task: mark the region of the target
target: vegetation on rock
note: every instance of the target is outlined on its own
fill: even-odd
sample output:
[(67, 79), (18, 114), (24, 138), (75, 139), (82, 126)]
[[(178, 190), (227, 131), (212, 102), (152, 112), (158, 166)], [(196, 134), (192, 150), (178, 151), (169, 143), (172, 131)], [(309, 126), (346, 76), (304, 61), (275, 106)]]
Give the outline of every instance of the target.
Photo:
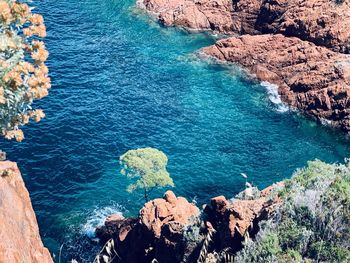
[(285, 185), (280, 194), (284, 204), (275, 212), (273, 217), (260, 223), (260, 230), (255, 239), (246, 241), (245, 246), (238, 254), (236, 258), (237, 262), (350, 262), (350, 164), (327, 164), (317, 160), (309, 163), (307, 167), (296, 172), (292, 178), (285, 181)]
[[(166, 192), (164, 199), (156, 199), (146, 204), (137, 219), (118, 219), (114, 224), (116, 233), (110, 233), (110, 227), (100, 228), (111, 237), (116, 237), (117, 243), (124, 246), (116, 250), (122, 253), (118, 262), (123, 262), (124, 257), (133, 262), (148, 262), (148, 257), (155, 258), (160, 262), (214, 262), (218, 263), (237, 262), (293, 262), (297, 263), (304, 262), (350, 262), (350, 163), (347, 159), (345, 164), (329, 164), (316, 160), (308, 163), (308, 167), (296, 171), (292, 178), (271, 186), (252, 195), (240, 193), (231, 201), (226, 200), (222, 195), (211, 200), (211, 204), (205, 207), (199, 220), (180, 222), (185, 217), (181, 214), (186, 210), (193, 211), (187, 215), (198, 214), (199, 210), (194, 205), (189, 206), (187, 201), (183, 197), (176, 198), (172, 192)], [(143, 174), (153, 174), (155, 168), (164, 172), (167, 160), (161, 152), (155, 149), (148, 148), (130, 151), (121, 157), (125, 169), (129, 170), (133, 176)], [(138, 252), (138, 258), (129, 255), (130, 244), (137, 244)], [(144, 254), (144, 251), (152, 251), (152, 254)], [(137, 236), (149, 237), (151, 241)], [(140, 228), (136, 228), (135, 224), (139, 224)], [(138, 183), (141, 188), (143, 183)]]
[(168, 162), (168, 158), (162, 151), (152, 148), (140, 148), (142, 149), (130, 150), (128, 151), (120, 157), (120, 163), (122, 167), (121, 173), (131, 178), (137, 178), (136, 182), (128, 186), (127, 191), (132, 192), (137, 189), (144, 189), (144, 194), (145, 200), (147, 203), (149, 193), (151, 190), (157, 187), (174, 186), (173, 180), (171, 178), (166, 168)]
[(38, 14), (33, 14), (30, 7), (26, 4), (13, 0), (0, 0), (0, 134), (9, 140), (14, 138), (18, 141), (23, 141), (24, 135), (19, 126), (27, 124), (32, 119), (37, 122), (45, 116), (42, 110), (38, 109), (34, 110), (31, 106), (34, 100), (40, 99), (46, 96), (50, 87), (50, 80), (48, 76), (48, 69), (45, 64), (48, 54), (44, 43), (38, 39), (46, 37), (46, 30), (42, 16)]

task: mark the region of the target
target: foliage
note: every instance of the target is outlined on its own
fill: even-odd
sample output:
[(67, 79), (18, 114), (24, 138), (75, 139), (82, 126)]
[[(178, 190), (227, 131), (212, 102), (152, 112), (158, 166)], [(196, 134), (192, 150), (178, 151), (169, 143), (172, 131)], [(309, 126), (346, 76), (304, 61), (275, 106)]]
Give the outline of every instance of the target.
[(213, 241), (213, 236), (216, 232), (216, 231), (210, 224), (207, 228), (207, 233), (202, 245), (199, 255), (199, 257), (197, 261), (197, 263), (205, 263), (208, 255), (208, 251), (210, 243), (214, 242)]
[(46, 36), (46, 30), (42, 16), (38, 14), (33, 14), (27, 4), (14, 0), (0, 0), (0, 133), (8, 139), (14, 138), (18, 141), (23, 140), (24, 136), (22, 131), (19, 126), (27, 124), (31, 118), (37, 122), (45, 116), (41, 109), (33, 110), (31, 106), (34, 100), (40, 99), (46, 96), (50, 87), (50, 80), (48, 76), (48, 69), (44, 63), (48, 57), (48, 53), (43, 42), (38, 39)]
[(104, 263), (119, 262), (121, 259), (116, 250), (114, 239), (112, 238), (107, 241), (101, 250), (97, 255), (94, 260), (93, 263)]
[(237, 262), (350, 262), (350, 170), (349, 163), (341, 164), (327, 164), (317, 160), (309, 163), (305, 169), (298, 170), (290, 180), (285, 181), (284, 189), (279, 193), (284, 203), (269, 220), (260, 223), (260, 230), (255, 239), (246, 241), (245, 246), (236, 256)]
[(144, 191), (146, 202), (148, 199), (148, 194), (150, 190), (157, 187), (174, 186), (173, 180), (171, 178), (166, 168), (168, 162), (168, 158), (162, 151), (152, 148), (140, 148), (142, 149), (130, 150), (121, 156), (120, 157), (120, 163), (122, 167), (121, 173), (131, 178), (137, 178), (136, 182), (130, 185), (127, 190), (130, 192), (132, 192), (137, 189), (143, 189)]

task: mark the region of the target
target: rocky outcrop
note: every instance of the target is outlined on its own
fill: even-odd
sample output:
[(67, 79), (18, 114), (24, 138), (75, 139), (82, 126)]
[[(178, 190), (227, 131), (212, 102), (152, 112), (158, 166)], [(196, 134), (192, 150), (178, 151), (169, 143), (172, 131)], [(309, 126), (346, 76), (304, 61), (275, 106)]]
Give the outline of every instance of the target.
[(208, 30), (228, 34), (238, 34), (243, 35), (220, 40), (213, 46), (203, 49), (204, 53), (225, 62), (235, 63), (245, 68), (260, 80), (269, 82), (278, 86), (279, 93), (285, 103), (324, 123), (341, 129), (346, 132), (350, 132), (350, 57), (341, 53), (350, 53), (350, 0), (217, 0), (213, 1), (207, 0), (140, 0), (141, 5), (150, 12), (156, 15), (159, 21), (166, 26), (173, 25), (196, 30)]
[(148, 231), (149, 229), (155, 237), (160, 237), (161, 231), (164, 225), (168, 224), (170, 222), (176, 222), (182, 225), (186, 225), (190, 223), (199, 216), (199, 209), (193, 204), (188, 202), (185, 198), (181, 197), (176, 197), (172, 191), (167, 191), (162, 199), (161, 198), (155, 199), (147, 203), (143, 207), (140, 212), (140, 219), (142, 224), (147, 227)]
[(209, 31), (215, 31), (220, 33), (229, 34), (236, 33), (240, 34), (247, 33), (252, 34), (257, 32), (254, 27), (257, 17), (258, 17), (262, 0), (218, 0), (214, 1), (208, 0), (139, 0), (140, 5), (150, 12), (153, 13), (162, 24), (168, 26), (179, 26), (190, 30)]
[(234, 252), (241, 249), (243, 240), (250, 235), (255, 235), (260, 221), (267, 218), (281, 202), (273, 190), (276, 185), (261, 191), (256, 190), (255, 196), (251, 195), (251, 187), (240, 194), (246, 198), (231, 201), (222, 196), (217, 197), (212, 199), (210, 205), (205, 205), (201, 219), (199, 209), (184, 198), (175, 196), (173, 192), (167, 191), (163, 199), (156, 199), (146, 203), (141, 210), (138, 218), (126, 219), (118, 215), (108, 217), (104, 225), (96, 229), (96, 234), (103, 243), (113, 237), (120, 257), (117, 262), (150, 262), (154, 259), (161, 263), (184, 262), (196, 262), (201, 248), (208, 232), (214, 227), (216, 233), (213, 237), (215, 241), (210, 250), (220, 251), (227, 248)]
[(28, 192), (26, 188), (16, 163), (6, 161), (1, 161), (0, 165), (0, 217), (1, 221), (0, 226), (0, 234), (1, 238), (0, 245), (0, 262), (19, 263), (46, 263), (53, 262), (50, 255), (49, 251), (44, 247), (39, 234), (39, 230)]
[(177, 26), (193, 30), (208, 31), (214, 31), (226, 34), (261, 34), (272, 33), (276, 34), (280, 33), (286, 36), (294, 36), (314, 43), (318, 45), (327, 47), (337, 52), (350, 53), (350, 0), (231, 0), (218, 0), (214, 1), (208, 0), (139, 0), (140, 5), (145, 9), (154, 14), (161, 23), (167, 26)]
[(280, 33), (289, 36), (294, 36), (314, 43), (318, 45), (327, 47), (337, 52), (350, 53), (350, 0), (264, 0), (260, 9), (255, 28), (263, 33)]
[(194, 204), (190, 203), (183, 197), (176, 197), (173, 192), (167, 191), (163, 197), (147, 202), (141, 210), (138, 218), (131, 218), (125, 219), (117, 215), (110, 216), (106, 220), (105, 225), (96, 229), (96, 235), (104, 242), (111, 238), (114, 238), (118, 252), (123, 262), (150, 262), (155, 258), (160, 262), (180, 262), (181, 258), (184, 254), (185, 247), (183, 237), (186, 226), (198, 224), (199, 220), (200, 211)]
[[(211, 199), (210, 205), (205, 206), (204, 211), (207, 220), (211, 223), (218, 234), (218, 240), (216, 245), (219, 249), (230, 248), (234, 253), (242, 248), (242, 242), (247, 238), (255, 235), (258, 231), (258, 223), (263, 220), (266, 220), (281, 203), (281, 201), (273, 190), (274, 189), (282, 184), (280, 183), (271, 186), (257, 193), (257, 195), (251, 198), (245, 199), (240, 199), (228, 200), (223, 196), (219, 196)], [(248, 188), (240, 194), (246, 196), (252, 196), (248, 193), (254, 188)]]
[(258, 79), (262, 81), (266, 81), (279, 86), (279, 92), (283, 101), (294, 107), (319, 120), (324, 121), (345, 131), (350, 131), (350, 56), (334, 52), (326, 48), (317, 46), (310, 42), (304, 41), (294, 37), (286, 37), (282, 35), (247, 35), (220, 40), (214, 45), (203, 49), (204, 53), (226, 62), (236, 63), (246, 68), (250, 73), (255, 74)]

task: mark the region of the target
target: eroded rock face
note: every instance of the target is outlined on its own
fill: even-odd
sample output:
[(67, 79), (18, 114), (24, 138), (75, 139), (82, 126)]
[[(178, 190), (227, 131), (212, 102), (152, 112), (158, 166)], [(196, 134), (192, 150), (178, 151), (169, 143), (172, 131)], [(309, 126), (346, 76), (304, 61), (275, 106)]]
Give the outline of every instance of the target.
[(258, 79), (262, 81), (266, 81), (279, 86), (279, 92), (283, 101), (307, 114), (341, 129), (350, 132), (350, 56), (334, 52), (326, 48), (317, 46), (311, 42), (303, 41), (295, 37), (286, 37), (280, 34), (274, 35), (266, 34), (268, 35), (246, 35), (220, 40), (214, 45), (201, 50), (206, 54), (226, 62), (236, 63), (246, 68), (250, 73), (255, 74)]
[(158, 238), (160, 237), (162, 227), (166, 224), (170, 222), (176, 222), (182, 225), (186, 225), (190, 224), (193, 220), (199, 216), (200, 212), (198, 208), (193, 204), (188, 202), (185, 198), (181, 197), (176, 197), (172, 191), (167, 191), (162, 199), (161, 198), (155, 199), (147, 203), (143, 207), (140, 212), (140, 217), (141, 223), (145, 226)]
[(337, 52), (350, 53), (350, 0), (271, 0), (264, 0), (262, 4), (259, 16), (256, 23), (256, 28), (263, 33), (280, 33), (289, 36), (294, 36), (314, 43), (318, 45), (327, 47)]
[(161, 23), (167, 26), (178, 26), (188, 29), (204, 31), (214, 31), (226, 34), (239, 33), (237, 34), (250, 33), (248, 34), (257, 33), (254, 27), (260, 8), (262, 0), (242, 0), (238, 1), (226, 0), (195, 0), (139, 0), (140, 5), (150, 12), (154, 14)]
[[(239, 251), (242, 247), (242, 243), (246, 237), (256, 234), (258, 225), (258, 222), (267, 218), (281, 202), (277, 195), (271, 193), (272, 189), (281, 184), (277, 184), (263, 190), (259, 193), (259, 197), (249, 200), (242, 200), (236, 199), (233, 201), (228, 200), (223, 196), (212, 198), (210, 204), (204, 208), (204, 211), (207, 216), (207, 219), (217, 231), (219, 237), (217, 246), (221, 249), (229, 247), (234, 251)], [(249, 188), (244, 191), (249, 191)]]
[(150, 12), (156, 15), (157, 19), (163, 24), (167, 26), (177, 26), (195, 30), (214, 31), (226, 34), (253, 34), (278, 33), (288, 36), (294, 36), (314, 43), (318, 45), (327, 47), (337, 52), (350, 53), (350, 0), (218, 0), (214, 1), (208, 0), (139, 0), (140, 5)]
[(36, 218), (33, 210), (28, 191), (25, 186), (19, 170), (15, 162), (2, 161), (0, 164), (0, 235), (0, 262), (19, 263), (48, 263), (53, 262), (50, 255), (49, 251), (44, 247), (40, 237)]
[(200, 211), (194, 204), (190, 203), (183, 197), (176, 197), (172, 191), (167, 191), (163, 197), (147, 202), (141, 210), (138, 218), (124, 218), (118, 215), (109, 216), (106, 220), (105, 225), (96, 229), (96, 235), (104, 242), (113, 237), (122, 260), (121, 262), (150, 262), (155, 258), (160, 262), (180, 262), (184, 252), (185, 246), (183, 238), (183, 231), (186, 226), (198, 223)]
[[(211, 248), (217, 251), (228, 248), (237, 252), (242, 246), (242, 242), (247, 236), (256, 234), (259, 222), (269, 216), (281, 202), (274, 190), (278, 184), (260, 191), (256, 190), (257, 195), (248, 200), (237, 199), (233, 201), (227, 200), (223, 195), (212, 199), (210, 205), (205, 206), (202, 217), (199, 217), (200, 213), (199, 209), (182, 197), (176, 197), (173, 192), (167, 191), (163, 199), (156, 199), (146, 203), (140, 212), (139, 218), (126, 219), (118, 215), (109, 216), (106, 220), (105, 225), (96, 230), (96, 234), (104, 242), (113, 237), (115, 241), (121, 260), (116, 262), (150, 262), (154, 259), (161, 263), (197, 262), (202, 243), (210, 228), (214, 227), (215, 231)], [(250, 187), (243, 192), (245, 197), (250, 196)]]

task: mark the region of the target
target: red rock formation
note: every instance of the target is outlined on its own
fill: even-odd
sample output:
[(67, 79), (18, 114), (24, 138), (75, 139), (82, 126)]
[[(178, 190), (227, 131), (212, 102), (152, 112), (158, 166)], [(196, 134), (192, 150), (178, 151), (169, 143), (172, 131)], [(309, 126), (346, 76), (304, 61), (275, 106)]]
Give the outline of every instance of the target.
[(303, 40), (307, 40), (316, 44), (327, 47), (337, 52), (350, 53), (350, 0), (271, 0), (264, 0), (256, 24), (257, 29), (264, 33), (280, 33), (289, 36), (296, 36)]
[(334, 52), (326, 48), (317, 46), (310, 42), (304, 41), (294, 37), (286, 37), (282, 35), (267, 35), (257, 35), (253, 36), (247, 35), (220, 40), (214, 45), (203, 49), (204, 53), (226, 62), (230, 62), (238, 64), (246, 68), (250, 73), (255, 74), (258, 79), (262, 81), (266, 81), (279, 86), (279, 91), (283, 101), (307, 114), (341, 129), (350, 132), (350, 56)]
[[(104, 242), (113, 237), (115, 241), (118, 253), (122, 259), (120, 262), (150, 262), (155, 258), (158, 262), (175, 263), (184, 261), (184, 256), (197, 260), (201, 243), (200, 235), (195, 237), (199, 240), (190, 243), (185, 237), (186, 225), (191, 233), (195, 229), (199, 230), (202, 234), (206, 234), (204, 223), (200, 224), (199, 219), (199, 209), (182, 197), (176, 197), (173, 192), (167, 191), (163, 199), (156, 199), (146, 203), (140, 212), (139, 218), (133, 219), (125, 219), (117, 215), (111, 216), (106, 219), (105, 225), (96, 230), (96, 235)], [(228, 247), (236, 251), (242, 247), (242, 242), (247, 235), (256, 233), (259, 221), (267, 218), (281, 202), (272, 190), (277, 186), (274, 185), (258, 193), (259, 197), (251, 200), (243, 200), (227, 201), (223, 195), (212, 199), (210, 205), (204, 208), (204, 217), (207, 225), (213, 226), (217, 233), (215, 238), (216, 242), (212, 245), (219, 251)], [(249, 191), (252, 190), (247, 188), (245, 196), (249, 196)]]
[(185, 225), (191, 224), (199, 215), (200, 213), (199, 209), (193, 204), (188, 202), (185, 198), (181, 197), (176, 197), (172, 191), (167, 191), (165, 194), (163, 199), (158, 198), (146, 203), (140, 212), (140, 217), (141, 223), (149, 229), (153, 233), (155, 237), (159, 238), (160, 236), (162, 227), (166, 224), (170, 222), (177, 222), (178, 224)]
[(156, 15), (159, 21), (166, 26), (177, 26), (194, 30), (215, 31), (226, 34), (231, 34), (233, 33), (242, 34), (281, 33), (287, 36), (294, 36), (334, 50), (338, 52), (350, 53), (350, 0), (303, 0), (218, 0), (214, 1), (208, 0), (139, 0), (140, 4), (147, 10)]
[[(256, 234), (258, 226), (258, 222), (268, 217), (280, 203), (280, 200), (277, 195), (271, 194), (273, 189), (280, 184), (275, 184), (261, 191), (259, 197), (251, 200), (241, 200), (235, 199), (233, 202), (228, 200), (223, 196), (212, 198), (210, 205), (205, 207), (204, 211), (207, 215), (207, 220), (209, 220), (218, 233), (219, 237), (219, 248), (222, 249), (230, 246), (235, 251), (241, 249), (243, 240), (247, 236)], [(244, 191), (248, 191), (251, 189), (249, 188)]]
[(235, 33), (240, 34), (258, 34), (273, 33), (278, 35), (260, 35), (236, 37), (218, 41), (216, 45), (203, 49), (205, 53), (224, 61), (236, 63), (246, 68), (260, 80), (265, 81), (278, 85), (283, 101), (322, 122), (339, 128), (346, 132), (350, 132), (350, 60), (348, 56), (338, 53), (350, 53), (350, 0), (218, 0), (214, 1), (206, 0), (139, 0), (145, 9), (156, 15), (161, 23), (168, 26), (173, 25), (196, 30), (209, 30), (227, 34)]
[(16, 163), (4, 161), (0, 163), (0, 195), (0, 234), (1, 238), (0, 245), (0, 262), (17, 263), (46, 263), (53, 262), (50, 255), (49, 251), (44, 247), (39, 234), (39, 231), (36, 219), (31, 203), (28, 191), (27, 191)]
[(246, 33), (256, 33), (254, 26), (256, 20), (259, 13), (260, 7), (262, 0), (241, 0), (237, 1), (227, 0), (218, 0), (214, 1), (208, 0), (199, 0), (195, 1), (189, 0), (139, 0), (139, 3), (147, 10), (155, 15), (161, 23), (167, 26), (179, 26), (188, 29), (204, 31), (211, 30), (226, 34), (237, 33), (241, 34)]
[(115, 241), (118, 251), (124, 262), (136, 262), (134, 263), (149, 262), (155, 258), (160, 262), (180, 262), (179, 257), (183, 256), (184, 245), (183, 244), (183, 231), (186, 226), (198, 222), (199, 210), (194, 204), (190, 203), (183, 197), (176, 197), (173, 192), (167, 191), (162, 199), (155, 199), (146, 203), (140, 212), (139, 218), (124, 219), (118, 215), (111, 216), (106, 219), (105, 225), (96, 229), (96, 235), (104, 242), (113, 237)]

